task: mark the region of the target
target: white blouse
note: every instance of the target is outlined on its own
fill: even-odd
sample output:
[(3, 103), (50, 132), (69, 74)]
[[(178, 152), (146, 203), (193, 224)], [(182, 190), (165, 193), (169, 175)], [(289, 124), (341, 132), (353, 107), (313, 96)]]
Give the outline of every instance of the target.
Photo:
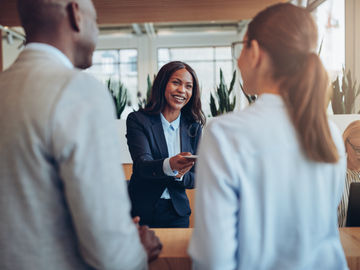
[(339, 236), (337, 220), (337, 209), (343, 190), (346, 167), (346, 158), (342, 139), (334, 124), (330, 123), (330, 127), (341, 158), (337, 164), (314, 162), (308, 159), (303, 152), (281, 96), (264, 94), (252, 105), (243, 111), (225, 115), (212, 121), (206, 129), (200, 145), (196, 179), (197, 183), (195, 214), (195, 226), (189, 249), (193, 262), (194, 269), (218, 270), (235, 269), (337, 269), (347, 269), (347, 264)]

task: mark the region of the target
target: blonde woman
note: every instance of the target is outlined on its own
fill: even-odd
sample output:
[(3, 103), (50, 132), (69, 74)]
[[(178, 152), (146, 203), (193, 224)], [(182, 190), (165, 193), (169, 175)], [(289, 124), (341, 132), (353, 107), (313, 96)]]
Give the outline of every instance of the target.
[(338, 210), (338, 218), (339, 226), (342, 227), (346, 225), (347, 211), (348, 207), (349, 195), (349, 190), (351, 182), (360, 182), (360, 120), (351, 122), (346, 129), (343, 134), (343, 138), (347, 155), (347, 166), (346, 179), (344, 191), (343, 196), (339, 205)]

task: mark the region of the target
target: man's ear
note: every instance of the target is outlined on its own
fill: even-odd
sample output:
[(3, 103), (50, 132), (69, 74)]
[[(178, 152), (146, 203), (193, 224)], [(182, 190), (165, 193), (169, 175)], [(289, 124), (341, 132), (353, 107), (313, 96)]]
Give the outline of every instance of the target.
[(70, 2), (67, 6), (67, 12), (69, 17), (69, 21), (71, 26), (75, 31), (79, 32), (80, 30), (80, 25), (81, 17), (78, 3), (74, 2)]
[(257, 40), (251, 40), (250, 47), (250, 63), (252, 68), (258, 67), (260, 63), (261, 57), (261, 53), (259, 43), (258, 44)]

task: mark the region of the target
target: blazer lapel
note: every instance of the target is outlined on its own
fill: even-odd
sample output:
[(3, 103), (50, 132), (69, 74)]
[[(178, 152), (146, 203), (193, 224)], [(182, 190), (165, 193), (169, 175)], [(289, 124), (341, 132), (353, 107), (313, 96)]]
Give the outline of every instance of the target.
[(154, 118), (152, 129), (156, 143), (160, 152), (162, 157), (165, 158), (169, 156), (168, 152), (167, 145), (166, 141), (162, 124), (160, 118), (160, 116)]
[(186, 121), (185, 118), (181, 117), (180, 122), (180, 134), (181, 148), (181, 152), (192, 152), (192, 150), (190, 142), (190, 137), (188, 133), (188, 126)]

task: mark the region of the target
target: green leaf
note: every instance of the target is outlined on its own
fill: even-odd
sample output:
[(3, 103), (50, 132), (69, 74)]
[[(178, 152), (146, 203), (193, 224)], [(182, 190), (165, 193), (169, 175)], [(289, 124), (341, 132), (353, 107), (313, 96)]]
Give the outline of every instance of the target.
[(218, 115), (218, 111), (216, 107), (215, 100), (212, 94), (209, 95), (211, 95), (210, 98), (210, 108), (212, 116), (216, 116)]
[[(148, 73), (147, 78), (147, 87), (146, 94), (145, 98), (138, 97), (138, 107), (141, 108), (145, 108), (146, 104), (148, 104), (148, 103), (150, 99), (151, 93), (153, 82), (150, 78), (150, 76)], [(155, 80), (156, 76), (155, 74), (153, 80)], [(140, 91), (139, 92), (140, 94)]]
[(229, 95), (232, 91), (234, 87), (236, 76), (236, 71), (234, 71), (233, 74), (232, 79), (230, 84), (229, 93)]
[(117, 100), (117, 113), (119, 120), (121, 116), (121, 115), (125, 108), (128, 100), (127, 94), (127, 90), (125, 86), (121, 83), (119, 81), (119, 86)]
[(234, 96), (233, 101), (230, 105), (230, 111), (233, 111), (235, 107), (236, 103), (236, 96)]
[(322, 38), (318, 52), (318, 56), (320, 56), (322, 50), (324, 38)]
[[(236, 78), (236, 71), (233, 72), (233, 76), (231, 81), (230, 84), (230, 88), (228, 88), (225, 82), (224, 75), (222, 69), (220, 69), (220, 80), (219, 84), (216, 88), (214, 96), (211, 92), (210, 101), (210, 109), (213, 116), (219, 115), (228, 112), (233, 111), (235, 107), (235, 95), (233, 98), (233, 102), (231, 102), (232, 96), (232, 91), (233, 91)], [(217, 109), (216, 105), (216, 100), (217, 101), (219, 107)]]
[(357, 96), (356, 93), (356, 79), (354, 82), (350, 71), (350, 69), (345, 75), (345, 71), (343, 67), (342, 91), (344, 95), (344, 103), (345, 113), (349, 114), (354, 113), (355, 109), (355, 100)]
[(113, 88), (113, 83), (112, 85), (111, 80), (110, 78), (107, 82), (107, 86), (109, 91), (111, 94), (115, 105), (116, 115), (119, 120), (121, 117), (121, 115), (125, 108), (128, 100), (128, 95), (126, 87), (120, 82), (118, 82), (118, 89), (117, 93)]
[(344, 100), (343, 101), (344, 94), (340, 89), (339, 77), (338, 76), (334, 82), (332, 82), (332, 88), (333, 94), (332, 92), (332, 97), (331, 101), (332, 107), (334, 114), (343, 114), (345, 113), (345, 109)]
[(257, 97), (256, 95), (249, 95), (245, 92), (242, 84), (240, 82), (240, 87), (242, 91), (242, 92), (245, 96), (249, 104), (251, 104), (255, 102)]

